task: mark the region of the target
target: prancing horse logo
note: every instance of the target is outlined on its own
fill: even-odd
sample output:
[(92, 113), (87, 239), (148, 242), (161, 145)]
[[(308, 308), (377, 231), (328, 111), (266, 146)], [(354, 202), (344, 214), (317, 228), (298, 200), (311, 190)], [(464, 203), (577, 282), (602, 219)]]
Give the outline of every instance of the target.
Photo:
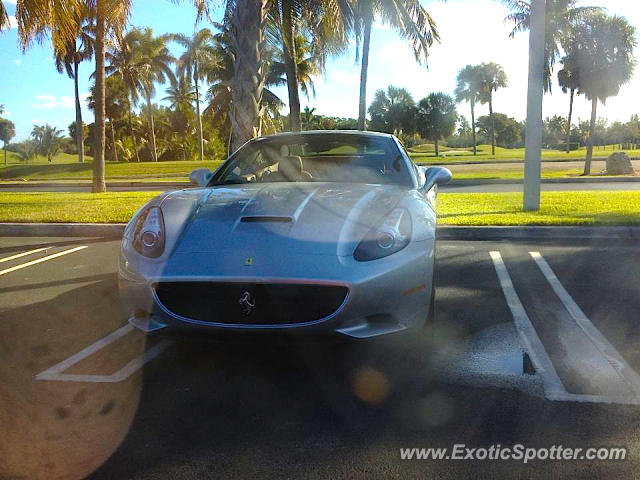
[(242, 307), (242, 311), (244, 315), (249, 315), (252, 311), (255, 306), (255, 300), (249, 291), (245, 291), (242, 295), (238, 301), (238, 303)]

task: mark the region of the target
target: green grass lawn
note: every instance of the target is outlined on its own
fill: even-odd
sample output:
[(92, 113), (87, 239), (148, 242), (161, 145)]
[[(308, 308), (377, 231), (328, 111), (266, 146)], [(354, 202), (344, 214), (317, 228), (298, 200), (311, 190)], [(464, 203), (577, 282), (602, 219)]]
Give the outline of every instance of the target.
[[(106, 179), (124, 179), (128, 177), (136, 178), (158, 178), (171, 177), (180, 180), (187, 180), (190, 172), (198, 168), (204, 168), (215, 169), (221, 161), (175, 161), (173, 162), (145, 162), (135, 163), (121, 162), (115, 163), (107, 162), (105, 173)], [(91, 180), (93, 165), (90, 161), (82, 164), (76, 163), (63, 163), (19, 165), (0, 166), (0, 180), (62, 180), (66, 179)]]
[(444, 193), (439, 195), (438, 212), (440, 224), (462, 225), (619, 225), (640, 224), (640, 191), (580, 191), (576, 192), (542, 192), (540, 212), (522, 212), (522, 193)]
[[(414, 161), (422, 163), (439, 163), (467, 161), (489, 162), (493, 160), (524, 160), (524, 148), (508, 149), (500, 147), (496, 147), (496, 156), (491, 156), (491, 145), (479, 145), (477, 148), (477, 155), (474, 156), (471, 148), (456, 148), (440, 147), (440, 157), (435, 157), (435, 151), (432, 144), (426, 144), (413, 147), (409, 149), (409, 153)], [(586, 152), (586, 147), (582, 147), (567, 153), (564, 151), (548, 149), (543, 149), (542, 154), (542, 159), (552, 160), (577, 160), (584, 159)], [(606, 158), (615, 151), (620, 151), (616, 146), (612, 145), (600, 147), (594, 147), (594, 158)], [(624, 150), (630, 157), (640, 156), (640, 150)]]
[[(522, 193), (443, 193), (439, 195), (438, 211), (440, 224), (461, 225), (619, 225), (640, 224), (640, 191), (587, 191), (583, 192), (543, 192), (540, 213), (522, 212)], [(160, 192), (111, 192), (102, 194), (80, 193), (8, 193), (0, 193), (0, 222), (127, 222), (138, 207)]]

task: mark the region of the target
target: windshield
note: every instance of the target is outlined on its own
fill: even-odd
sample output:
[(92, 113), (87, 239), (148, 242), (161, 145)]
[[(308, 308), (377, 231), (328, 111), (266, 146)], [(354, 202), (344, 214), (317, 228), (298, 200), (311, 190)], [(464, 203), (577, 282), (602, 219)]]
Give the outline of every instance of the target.
[(409, 170), (395, 142), (389, 137), (376, 137), (360, 135), (328, 133), (323, 134), (284, 136), (260, 140), (246, 145), (237, 152), (211, 181), (210, 185), (253, 183), (294, 182), (329, 182), (412, 185)]

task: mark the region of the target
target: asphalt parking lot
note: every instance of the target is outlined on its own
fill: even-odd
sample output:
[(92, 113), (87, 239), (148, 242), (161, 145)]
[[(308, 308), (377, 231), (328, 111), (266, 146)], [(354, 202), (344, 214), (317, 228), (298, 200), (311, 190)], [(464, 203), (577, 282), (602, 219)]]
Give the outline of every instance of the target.
[[(0, 426), (0, 478), (85, 478), (168, 478), (262, 478), (266, 476), (321, 478), (437, 477), (450, 478), (634, 476), (640, 466), (640, 383), (636, 372), (640, 372), (640, 245), (625, 241), (487, 242), (440, 241), (437, 254), (436, 327), (416, 335), (366, 343), (332, 343), (282, 338), (270, 341), (149, 337), (129, 327), (119, 308), (116, 275), (119, 241), (83, 238), (0, 237)], [(537, 446), (623, 446), (629, 450), (625, 461), (535, 461), (526, 465), (516, 461), (400, 460), (400, 448), (507, 445)]]

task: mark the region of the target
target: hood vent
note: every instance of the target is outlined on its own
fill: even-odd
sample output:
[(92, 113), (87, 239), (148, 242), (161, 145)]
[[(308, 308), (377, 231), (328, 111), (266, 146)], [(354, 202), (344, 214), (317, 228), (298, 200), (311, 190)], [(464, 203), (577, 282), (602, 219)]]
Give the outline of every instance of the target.
[(293, 221), (292, 217), (286, 216), (245, 216), (241, 218), (240, 222), (253, 223), (292, 223)]

